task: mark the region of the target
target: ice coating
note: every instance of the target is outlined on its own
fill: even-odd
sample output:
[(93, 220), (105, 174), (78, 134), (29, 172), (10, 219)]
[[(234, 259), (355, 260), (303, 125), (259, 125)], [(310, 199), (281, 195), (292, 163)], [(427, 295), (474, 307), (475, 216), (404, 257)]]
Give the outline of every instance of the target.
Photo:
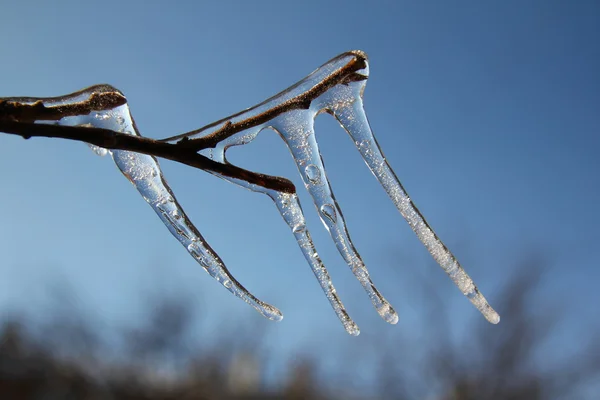
[[(333, 115), (352, 139), (364, 160), (410, 226), (438, 263), (462, 292), (491, 323), (499, 323), (499, 317), (452, 254), (431, 229), (404, 189), (386, 160), (369, 126), (362, 99), (369, 71), (366, 55), (358, 50), (336, 57), (290, 88), (251, 108), (215, 122), (197, 130), (155, 142), (169, 147), (169, 154), (149, 152), (197, 167), (235, 184), (270, 197), (293, 234), (301, 250), (331, 305), (347, 332), (358, 336), (359, 328), (348, 315), (318, 254), (306, 225), (305, 218), (293, 185), (283, 178), (257, 174), (231, 165), (226, 158), (226, 149), (250, 143), (264, 129), (274, 129), (287, 145), (323, 223), (328, 230), (339, 252), (365, 290), (381, 317), (394, 325), (398, 320), (398, 315), (373, 284), (363, 261), (351, 240), (340, 206), (336, 200), (326, 172), (314, 129), (315, 116), (324, 112)], [(112, 151), (90, 144), (91, 149), (98, 155), (111, 154), (117, 166), (155, 211), (170, 231), (205, 270), (231, 292), (251, 305), (269, 319), (279, 320), (283, 317), (280, 311), (256, 298), (237, 282), (188, 218), (170, 189), (154, 156), (119, 149), (133, 147), (116, 147)], [(116, 89), (108, 85), (98, 85), (73, 94), (57, 98), (13, 98), (8, 100), (29, 105), (20, 117), (42, 113), (35, 123), (102, 128), (134, 136), (141, 137), (134, 123), (124, 96)], [(200, 157), (196, 152), (211, 160), (213, 167), (189, 163), (190, 154)], [(181, 159), (172, 153), (173, 148), (182, 155)], [(214, 165), (223, 166), (215, 170)]]
[(304, 183), (311, 196), (322, 221), (328, 230), (339, 252), (367, 293), (374, 306), (383, 319), (390, 323), (394, 324), (398, 322), (398, 316), (394, 309), (380, 293), (371, 280), (367, 269), (363, 261), (353, 244), (347, 229), (343, 215), (332, 191), (323, 163), (314, 132), (314, 121), (316, 114), (314, 110), (294, 110), (276, 119), (272, 125), (280, 134), (290, 149)]
[[(89, 146), (98, 155), (111, 154), (116, 165), (123, 174), (136, 188), (146, 201), (153, 209), (172, 234), (209, 275), (222, 284), (226, 289), (252, 306), (263, 315), (272, 320), (280, 320), (284, 317), (278, 309), (258, 299), (240, 284), (230, 273), (220, 258), (210, 246), (189, 219), (171, 190), (163, 175), (158, 162), (153, 156), (122, 150), (107, 150), (94, 145)], [(38, 120), (39, 123), (50, 123), (66, 126), (84, 126), (108, 129), (136, 136), (140, 135), (130, 114), (127, 103), (105, 110), (91, 110), (88, 114), (71, 116), (51, 121)], [(118, 90), (108, 85), (98, 85), (73, 95), (55, 99), (21, 99), (22, 103), (33, 102), (41, 100), (45, 106), (51, 108), (58, 105), (81, 102), (96, 94), (118, 92)]]
[[(286, 142), (291, 151), (303, 179), (323, 222), (330, 233), (338, 250), (367, 293), (373, 304), (383, 319), (392, 324), (398, 323), (398, 316), (394, 309), (380, 293), (370, 279), (368, 271), (353, 244), (347, 231), (343, 215), (331, 190), (321, 158), (313, 127), (316, 112), (312, 110), (293, 110), (270, 121), (268, 125), (262, 125), (247, 131), (243, 131), (224, 140), (212, 151), (205, 150), (204, 154), (219, 162), (226, 162), (225, 151), (230, 147), (249, 143), (256, 138), (261, 130), (268, 127), (276, 130)], [(305, 226), (302, 210), (295, 196), (285, 203), (281, 203), (282, 194), (276, 196), (272, 190), (220, 175), (224, 179), (254, 191), (266, 194), (273, 199), (281, 215), (291, 228), (304, 255), (341, 322), (349, 333), (358, 332), (358, 328), (348, 315), (333, 288), (328, 272), (317, 254), (306, 227), (302, 231), (306, 238), (299, 238), (297, 226)], [(288, 218), (291, 214), (302, 216), (302, 221), (290, 223)]]
[(499, 322), (500, 318), (497, 312), (492, 308), (454, 256), (437, 236), (412, 201), (384, 157), (380, 148), (370, 129), (362, 104), (362, 100), (358, 98), (350, 107), (342, 107), (332, 110), (335, 116), (354, 141), (367, 165), (383, 187), (399, 211), (436, 261), (449, 276), (459, 289), (485, 317), (488, 321), (495, 324)]
[(348, 333), (357, 336), (360, 332), (356, 323), (350, 318), (341, 301), (338, 295), (327, 270), (317, 252), (306, 225), (305, 218), (302, 211), (299, 200), (296, 194), (281, 193), (273, 192), (269, 194), (277, 206), (280, 213), (292, 231), (305, 258), (309, 264), (321, 287), (339, 319)]
[(326, 112), (334, 116), (350, 136), (367, 165), (383, 187), (402, 215), (436, 261), (450, 277), (460, 290), (491, 323), (498, 323), (500, 318), (453, 255), (433, 231), (406, 192), (384, 157), (367, 120), (362, 98), (369, 72), (366, 55), (358, 50), (340, 55), (322, 66), (297, 84), (258, 105), (194, 131), (167, 139), (170, 143), (177, 143), (184, 139), (206, 144), (215, 143), (202, 153), (218, 162), (227, 163), (225, 153), (228, 147), (251, 143), (262, 129), (271, 128), (278, 132), (287, 145), (324, 224), (329, 231), (340, 253), (368, 294), (379, 314), (391, 324), (399, 321), (396, 312), (375, 287), (361, 258), (351, 240), (340, 208), (334, 197), (323, 163), (314, 131), (314, 119), (319, 113)]
[[(338, 295), (327, 270), (324, 264), (318, 254), (307, 227), (304, 214), (298, 197), (296, 193), (286, 193), (268, 189), (242, 180), (216, 174), (214, 174), (230, 182), (243, 187), (252, 191), (265, 194), (271, 198), (275, 204), (280, 214), (294, 235), (298, 245), (331, 305), (338, 318), (348, 333), (354, 336), (359, 335), (360, 330), (357, 324), (351, 319)], [(224, 156), (224, 152), (219, 152), (214, 154), (216, 159), (220, 159)]]

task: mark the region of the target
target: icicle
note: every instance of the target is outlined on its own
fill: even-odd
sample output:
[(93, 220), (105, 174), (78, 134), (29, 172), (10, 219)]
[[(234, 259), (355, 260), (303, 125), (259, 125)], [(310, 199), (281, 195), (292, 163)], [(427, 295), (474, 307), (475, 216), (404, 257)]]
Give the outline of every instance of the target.
[[(434, 258), (459, 288), (490, 322), (498, 324), (500, 317), (491, 307), (453, 255), (435, 234), (411, 200), (385, 159), (370, 128), (363, 106), (362, 97), (369, 73), (366, 55), (358, 50), (336, 57), (290, 88), (251, 108), (215, 122), (197, 130), (162, 140), (167, 143), (180, 145), (185, 152), (196, 151), (216, 162), (227, 165), (226, 150), (231, 147), (247, 144), (254, 140), (261, 130), (268, 128), (276, 130), (289, 148), (305, 185), (311, 196), (323, 223), (328, 230), (340, 253), (368, 294), (373, 304), (383, 319), (393, 324), (399, 320), (397, 314), (372, 283), (367, 270), (349, 235), (343, 215), (332, 191), (315, 136), (313, 119), (321, 112), (332, 114), (352, 138), (364, 160), (408, 223)], [(189, 220), (166, 183), (156, 159), (151, 156), (120, 150), (109, 151), (121, 172), (130, 180), (172, 233), (204, 269), (231, 292), (251, 305), (268, 318), (279, 321), (282, 317), (281, 311), (258, 300), (233, 278), (221, 260)], [(109, 85), (98, 85), (68, 96), (50, 99), (21, 98), (11, 100), (32, 105), (39, 101), (48, 106), (54, 106), (42, 123), (76, 126), (91, 126), (140, 136), (131, 117), (124, 97), (119, 91)], [(292, 231), (300, 248), (339, 319), (350, 334), (359, 335), (359, 328), (348, 315), (312, 242), (298, 198), (289, 182), (286, 189), (279, 191), (269, 188), (264, 175), (253, 183), (214, 171), (208, 171), (214, 175), (246, 188), (269, 196)], [(108, 154), (108, 150), (95, 146), (89, 146), (99, 155)], [(253, 173), (239, 169), (247, 177)], [(107, 100), (99, 94), (109, 94)], [(272, 180), (277, 177), (265, 177)]]
[[(500, 318), (496, 311), (492, 308), (454, 256), (436, 235), (412, 201), (386, 160), (372, 132), (363, 106), (362, 95), (366, 84), (365, 80), (338, 86), (319, 99), (319, 107), (334, 115), (341, 125), (351, 137), (365, 162), (387, 193), (395, 205), (436, 261), (450, 277), (460, 290), (490, 322), (495, 324), (499, 322)], [(368, 76), (368, 69), (363, 73)]]
[[(320, 214), (321, 220), (329, 231), (339, 251), (367, 292), (380, 315), (389, 323), (396, 323), (398, 319), (396, 312), (377, 290), (371, 281), (363, 262), (351, 241), (342, 213), (336, 201), (327, 178), (313, 129), (314, 117), (323, 111), (332, 114), (353, 139), (365, 161), (403, 216), (439, 265), (444, 269), (459, 288), (491, 323), (499, 323), (499, 316), (491, 307), (462, 267), (429, 226), (409, 197), (385, 159), (370, 129), (362, 103), (362, 95), (370, 72), (365, 53), (354, 51), (336, 57), (290, 88), (255, 106), (194, 131), (164, 140), (174, 144), (182, 140), (214, 141), (212, 148), (203, 150), (204, 154), (216, 161), (226, 163), (225, 151), (230, 147), (250, 143), (264, 127), (276, 129), (285, 141), (292, 154), (305, 184)], [(230, 181), (236, 181), (220, 175), (214, 174)], [(229, 134), (235, 127), (237, 132)], [(240, 186), (249, 187), (245, 182)], [(264, 190), (254, 190), (265, 194)]]
[[(278, 321), (283, 318), (282, 313), (276, 308), (256, 298), (232, 276), (220, 258), (209, 245), (189, 219), (173, 194), (163, 175), (156, 157), (128, 151), (115, 150), (110, 152), (116, 165), (127, 179), (134, 185), (145, 200), (154, 210), (172, 234), (187, 250), (202, 268), (229, 291), (249, 304), (267, 318)], [(43, 123), (52, 123), (65, 126), (85, 126), (108, 129), (140, 137), (126, 103), (122, 104), (110, 109), (94, 110), (94, 105), (89, 113), (69, 116), (50, 122), (42, 120), (36, 122)], [(47, 107), (88, 101), (91, 105), (94, 97), (101, 93), (115, 93), (122, 96), (118, 90), (108, 85), (98, 85), (77, 93), (59, 98), (39, 99), (21, 99), (22, 103), (41, 101)], [(107, 150), (97, 146), (90, 146), (98, 155), (104, 155)]]
[(268, 194), (273, 200), (277, 206), (280, 213), (292, 231), (305, 258), (309, 264), (321, 287), (339, 319), (348, 333), (355, 336), (359, 334), (360, 330), (356, 324), (350, 317), (344, 307), (334, 287), (328, 272), (317, 252), (306, 225), (305, 219), (300, 204), (297, 194), (280, 193), (271, 190)]
[[(293, 110), (269, 121), (268, 127), (275, 129), (285, 141), (290, 150), (317, 209), (338, 250), (369, 296), (374, 306), (382, 318), (392, 324), (398, 323), (398, 316), (394, 309), (380, 293), (371, 280), (368, 271), (353, 244), (347, 230), (344, 218), (331, 190), (314, 134), (313, 126), (316, 113), (310, 110)], [(299, 240), (300, 246), (319, 282), (339, 318), (349, 332), (359, 331), (349, 318), (336, 294), (332, 296), (318, 272), (323, 269), (329, 281), (329, 275), (320, 260), (318, 266), (314, 264), (316, 257), (308, 257), (305, 249)], [(230, 147), (251, 143), (266, 124), (252, 129), (245, 130), (220, 142), (213, 151), (203, 153), (216, 161), (226, 162), (225, 152)], [(280, 213), (287, 223), (286, 210), (282, 208), (279, 199), (286, 195), (239, 180), (215, 174), (224, 179), (251, 190), (269, 195), (278, 207)], [(301, 216), (302, 212), (298, 204), (297, 209)], [(251, 118), (241, 113), (240, 117)], [(347, 321), (352, 322), (350, 329)], [(317, 254), (313, 250), (310, 254)]]
[[(295, 193), (284, 193), (272, 190), (241, 180), (213, 173), (214, 175), (237, 185), (258, 193), (266, 194), (273, 200), (280, 214), (291, 230), (295, 237), (299, 247), (312, 270), (334, 311), (348, 333), (355, 336), (360, 334), (360, 330), (356, 323), (351, 319), (338, 295), (327, 270), (317, 252), (307, 227), (305, 219), (298, 197)], [(224, 151), (218, 151), (213, 154), (217, 160), (224, 160)], [(246, 140), (250, 136), (255, 137), (259, 133), (254, 131), (254, 135), (245, 135)], [(230, 143), (234, 142), (234, 140), (227, 142)]]
[(388, 322), (394, 324), (398, 322), (398, 316), (394, 309), (380, 293), (371, 280), (367, 269), (359, 254), (355, 248), (349, 235), (343, 215), (335, 198), (328, 180), (314, 132), (313, 126), (316, 113), (309, 110), (293, 110), (272, 121), (273, 128), (277, 130), (285, 141), (290, 150), (307, 189), (312, 197), (323, 223), (328, 230), (338, 250), (369, 296), (373, 304), (382, 318)]
[(362, 100), (357, 96), (355, 101), (350, 106), (336, 107), (332, 111), (342, 126), (349, 134), (355, 142), (357, 148), (368, 166), (385, 190), (399, 211), (436, 261), (450, 277), (460, 290), (475, 306), (485, 317), (488, 321), (495, 324), (499, 322), (500, 318), (496, 311), (490, 306), (473, 281), (462, 267), (454, 256), (437, 236), (410, 198), (387, 162), (377, 142), (372, 133), (362, 105)]

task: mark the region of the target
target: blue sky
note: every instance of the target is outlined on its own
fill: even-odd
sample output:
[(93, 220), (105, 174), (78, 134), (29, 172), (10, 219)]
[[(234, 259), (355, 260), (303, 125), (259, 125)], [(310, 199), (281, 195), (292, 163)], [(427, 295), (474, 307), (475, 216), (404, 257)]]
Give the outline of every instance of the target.
[[(545, 281), (543, 303), (561, 301), (571, 322), (569, 339), (597, 322), (599, 272), (594, 230), (600, 222), (600, 156), (600, 83), (599, 8), (596, 2), (529, 1), (487, 2), (382, 2), (375, 6), (358, 1), (340, 4), (259, 2), (110, 2), (62, 2), (58, 5), (3, 2), (0, 15), (0, 96), (56, 96), (98, 83), (110, 83), (124, 92), (143, 135), (159, 139), (191, 130), (255, 104), (298, 81), (327, 60), (347, 50), (362, 49), (369, 55), (371, 75), (365, 94), (365, 106), (377, 138), (396, 173), (434, 229), (458, 257), (493, 305), (501, 283), (508, 281), (521, 254), (532, 250), (545, 253), (553, 268)], [(273, 325), (212, 281), (173, 238), (108, 158), (97, 158), (82, 143), (0, 136), (0, 219), (0, 309), (44, 313), (52, 285), (73, 287), (76, 305), (103, 320), (126, 324), (141, 317), (150, 293), (186, 293), (218, 321)], [(286, 227), (269, 200), (190, 168), (163, 161), (163, 170), (184, 208), (236, 277), (256, 295), (283, 309), (284, 321), (269, 328), (273, 344), (283, 349), (315, 343), (324, 348), (342, 343), (364, 343), (393, 330), (412, 331), (422, 307), (411, 282), (422, 278), (443, 282), (456, 322), (480, 316), (429, 260), (424, 249), (369, 172), (343, 131), (327, 116), (318, 117), (316, 129), (332, 184), (355, 242), (379, 287), (401, 315), (395, 328), (381, 322), (335, 250), (304, 191), (300, 195), (315, 241), (342, 297), (364, 333), (358, 338), (347, 338)], [(300, 182), (288, 151), (275, 134), (266, 132), (253, 144), (231, 151), (231, 161), (254, 170), (281, 175)]]

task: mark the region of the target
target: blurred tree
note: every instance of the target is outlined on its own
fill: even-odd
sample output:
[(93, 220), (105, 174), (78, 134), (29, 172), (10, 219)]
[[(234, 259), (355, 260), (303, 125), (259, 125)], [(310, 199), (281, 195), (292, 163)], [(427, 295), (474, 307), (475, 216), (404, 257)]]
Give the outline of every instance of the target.
[[(550, 307), (542, 311), (534, 306), (542, 270), (539, 260), (525, 261), (518, 269), (522, 272), (509, 283), (499, 297), (505, 299), (500, 309), (506, 317), (501, 325), (494, 327), (477, 320), (463, 340), (455, 343), (448, 339), (447, 319), (439, 317), (430, 337), (421, 339), (419, 345), (410, 347), (416, 362), (407, 364), (407, 355), (388, 351), (400, 338), (394, 337), (379, 341), (377, 351), (379, 368), (368, 392), (353, 391), (349, 380), (361, 373), (361, 363), (346, 362), (338, 373), (342, 378), (324, 382), (315, 376), (321, 368), (316, 358), (301, 353), (290, 365), (287, 383), (274, 388), (263, 385), (262, 377), (267, 369), (262, 347), (256, 343), (264, 335), (254, 335), (250, 338), (237, 335), (224, 335), (213, 349), (197, 350), (185, 345), (187, 336), (193, 328), (191, 302), (169, 298), (152, 308), (143, 327), (124, 331), (123, 340), (126, 355), (116, 360), (105, 359), (100, 362), (96, 359), (111, 352), (102, 350), (103, 340), (72, 340), (79, 337), (93, 337), (93, 326), (85, 326), (82, 318), (58, 316), (55, 321), (73, 320), (79, 323), (61, 325), (63, 330), (41, 330), (37, 335), (13, 318), (6, 320), (0, 333), (0, 399), (217, 399), (231, 400), (272, 399), (345, 399), (352, 398), (468, 400), (494, 399), (505, 400), (569, 399), (582, 398), (582, 387), (598, 388), (600, 376), (600, 347), (598, 342), (581, 340), (580, 352), (570, 358), (550, 357), (544, 351), (561, 321), (561, 314)], [(431, 305), (439, 314), (443, 307), (432, 297)], [(50, 331), (55, 332), (52, 342), (43, 336)], [(96, 357), (84, 357), (86, 352), (96, 354)], [(60, 349), (71, 349), (73, 357)]]

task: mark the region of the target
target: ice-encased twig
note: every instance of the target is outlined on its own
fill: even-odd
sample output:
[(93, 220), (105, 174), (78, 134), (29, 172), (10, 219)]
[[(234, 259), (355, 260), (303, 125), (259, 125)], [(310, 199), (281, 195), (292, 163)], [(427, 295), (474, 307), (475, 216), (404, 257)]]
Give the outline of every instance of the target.
[[(222, 261), (192, 223), (180, 205), (165, 179), (156, 158), (152, 156), (135, 152), (119, 150), (109, 151), (116, 165), (127, 179), (134, 185), (145, 200), (153, 209), (172, 234), (187, 250), (206, 272), (223, 285), (226, 289), (252, 306), (263, 315), (272, 320), (282, 320), (282, 314), (278, 309), (256, 298), (233, 277)], [(47, 110), (76, 105), (83, 110), (83, 114), (73, 114), (63, 117), (53, 115), (35, 122), (42, 124), (54, 124), (62, 126), (79, 126), (101, 128), (136, 136), (140, 136), (126, 103), (108, 109), (92, 103), (99, 93), (121, 93), (110, 85), (98, 85), (73, 94), (56, 98), (28, 98), (10, 99), (25, 105), (41, 105)], [(91, 149), (98, 155), (106, 155), (108, 151), (92, 144)], [(92, 105), (89, 107), (79, 107), (87, 102)]]
[(209, 149), (204, 154), (226, 164), (225, 150), (229, 147), (250, 143), (263, 128), (274, 128), (285, 141), (293, 156), (305, 185), (309, 191), (324, 223), (342, 255), (364, 287), (382, 317), (393, 324), (397, 321), (397, 314), (372, 284), (367, 271), (350, 238), (340, 209), (331, 190), (331, 186), (327, 178), (313, 129), (314, 117), (323, 111), (332, 114), (353, 139), (364, 160), (406, 220), (433, 257), (459, 288), (490, 322), (499, 323), (499, 317), (452, 254), (429, 226), (408, 195), (385, 159), (369, 126), (362, 102), (363, 93), (369, 73), (369, 68), (366, 55), (358, 50), (341, 55), (329, 61), (297, 84), (258, 105), (194, 131), (167, 139), (170, 143), (179, 143), (183, 140), (189, 140), (189, 144)]
[[(320, 110), (314, 106), (323, 95), (335, 90), (338, 85), (365, 79), (363, 75), (354, 73), (366, 66), (362, 52), (344, 53), (332, 60), (289, 89), (252, 108), (211, 124), (192, 132), (165, 140), (171, 143), (180, 143), (185, 139), (190, 147), (195, 143), (207, 142), (212, 138), (216, 138), (213, 148), (202, 150), (203, 154), (215, 161), (227, 163), (225, 153), (229, 147), (247, 144), (254, 140), (262, 129), (271, 128), (277, 131), (287, 144), (316, 207), (338, 250), (367, 293), (377, 311), (383, 319), (392, 324), (398, 323), (398, 314), (373, 284), (363, 261), (352, 242), (342, 213), (334, 196), (323, 165), (318, 145), (314, 133), (314, 119)], [(355, 71), (344, 72), (344, 68), (352, 64), (356, 64)], [(240, 185), (248, 188), (249, 184), (243, 181), (235, 180)], [(260, 192), (267, 193), (266, 189), (251, 189)], [(237, 125), (239, 128), (237, 132), (231, 133)], [(220, 176), (229, 181), (235, 181), (227, 177)]]
[[(133, 183), (169, 229), (206, 271), (230, 291), (250, 304), (270, 319), (282, 319), (279, 310), (255, 298), (235, 280), (184, 213), (163, 177), (154, 154), (197, 167), (236, 184), (267, 195), (275, 202), (280, 213), (293, 232), (302, 251), (336, 313), (349, 333), (358, 335), (358, 328), (348, 315), (311, 240), (293, 184), (284, 178), (254, 173), (229, 164), (225, 156), (226, 148), (250, 143), (265, 127), (275, 129), (287, 144), (324, 224), (329, 231), (339, 251), (367, 292), (380, 315), (388, 322), (397, 323), (397, 314), (372, 283), (363, 262), (351, 241), (341, 210), (336, 201), (324, 168), (314, 131), (314, 119), (321, 111), (332, 114), (353, 139), (363, 158), (401, 213), (435, 259), (461, 290), (491, 323), (497, 323), (500, 319), (452, 254), (434, 233), (409, 197), (385, 159), (371, 131), (362, 103), (362, 97), (369, 71), (366, 55), (358, 50), (336, 57), (290, 88), (258, 105), (194, 131), (159, 141), (142, 138), (136, 128), (123, 95), (110, 85), (100, 85), (60, 98), (22, 98), (0, 99), (0, 120), (7, 113), (10, 120), (30, 124), (20, 132), (23, 137), (33, 136), (31, 122), (109, 129), (95, 134), (93, 150), (102, 156), (108, 152), (97, 143), (110, 143), (113, 159), (125, 176)], [(52, 131), (40, 136), (60, 137), (78, 140), (92, 139), (87, 132), (81, 132), (82, 137)], [(124, 132), (121, 138), (112, 137), (106, 132)], [(16, 127), (5, 119), (4, 126), (12, 129)], [(132, 144), (132, 136), (141, 139)]]

